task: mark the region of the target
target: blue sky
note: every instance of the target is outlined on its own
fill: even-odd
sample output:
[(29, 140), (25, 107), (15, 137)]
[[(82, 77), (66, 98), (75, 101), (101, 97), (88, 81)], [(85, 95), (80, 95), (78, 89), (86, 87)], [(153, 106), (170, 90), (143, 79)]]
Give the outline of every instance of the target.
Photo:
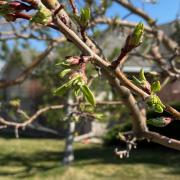
[[(156, 0), (159, 2), (155, 4), (147, 3), (144, 4), (144, 11), (148, 13), (153, 19), (157, 19), (157, 23), (160, 24), (166, 23), (171, 21), (175, 19), (177, 15), (178, 11), (180, 16), (180, 0)], [(128, 13), (130, 11), (128, 11), (115, 3), (114, 2), (112, 6), (109, 10), (107, 14), (107, 16), (113, 17), (115, 15), (120, 15), (120, 17), (122, 17)], [(142, 9), (143, 5), (143, 3), (142, 5), (143, 0), (132, 0), (133, 4), (137, 7), (138, 7)], [(127, 20), (133, 21), (135, 22), (143, 20), (137, 16), (132, 15), (128, 17)]]
[[(146, 11), (149, 15), (155, 19), (157, 19), (157, 24), (161, 24), (169, 22), (175, 19), (179, 10), (180, 12), (180, 0), (156, 0), (159, 2), (155, 4), (145, 3), (144, 6), (144, 11)], [(113, 17), (117, 15), (121, 18), (128, 14), (130, 12), (116, 3), (113, 3), (110, 9), (109, 8), (106, 14), (109, 17)], [(30, 40), (32, 47), (39, 51), (43, 51), (45, 47), (45, 44), (42, 42), (36, 42), (38, 41)], [(128, 17), (127, 20), (135, 22), (138, 22), (143, 21), (141, 18), (135, 15), (132, 15)], [(143, 6), (142, 2), (144, 1), (142, 0), (131, 0), (136, 7), (142, 8)], [(76, 0), (77, 4), (78, 2), (81, 7), (83, 4), (84, 0)], [(54, 37), (60, 36), (59, 35), (59, 33), (55, 33), (55, 31), (53, 31), (53, 33)], [(97, 2), (100, 2), (100, 0), (97, 0)]]
[[(177, 14), (180, 9), (180, 0), (156, 0), (159, 2), (155, 4), (148, 3), (144, 3), (144, 7), (142, 1), (144, 0), (132, 0), (133, 4), (137, 7), (142, 8), (140, 9), (144, 8), (144, 11), (152, 17), (152, 18), (157, 20), (157, 24), (161, 24), (165, 23), (170, 22), (176, 18)], [(128, 14), (130, 12), (124, 8), (116, 3), (113, 3), (110, 9), (109, 8), (106, 14), (109, 17), (113, 17), (117, 15), (121, 18)], [(135, 15), (132, 15), (128, 17), (127, 20), (135, 22), (140, 22), (140, 21), (144, 22), (141, 18)], [(39, 48), (35, 48), (40, 50), (40, 51), (44, 49), (44, 45), (43, 43), (39, 43)], [(79, 1), (80, 6), (83, 5), (82, 0), (77, 0), (76, 2), (78, 3)], [(36, 47), (36, 43), (31, 43), (34, 44)], [(179, 15), (180, 15), (180, 13), (179, 11)], [(57, 32), (56, 35), (57, 37)]]
[[(180, 0), (156, 0), (159, 2), (155, 4), (145, 3), (144, 6), (144, 8), (142, 2), (144, 1), (142, 0), (131, 0), (136, 7), (142, 8), (143, 6), (145, 12), (146, 11), (153, 19), (157, 19), (157, 24), (161, 24), (165, 23), (170, 22), (176, 18), (178, 11), (180, 16)], [(119, 15), (121, 18), (128, 14), (129, 10), (128, 12), (127, 10), (116, 3), (113, 3), (110, 9), (108, 10), (106, 15), (109, 17), (113, 17), (117, 15)], [(45, 44), (42, 42), (37, 42), (32, 40), (31, 43), (32, 47), (39, 51), (43, 51), (45, 47)], [(135, 22), (143, 21), (141, 18), (135, 15), (132, 15), (128, 17), (127, 20)], [(81, 0), (80, 0), (75, 1), (81, 5), (84, 3), (82, 3), (83, 1)], [(57, 36), (57, 33), (54, 33), (55, 36)], [(99, 1), (100, 0), (96, 1), (99, 2)]]

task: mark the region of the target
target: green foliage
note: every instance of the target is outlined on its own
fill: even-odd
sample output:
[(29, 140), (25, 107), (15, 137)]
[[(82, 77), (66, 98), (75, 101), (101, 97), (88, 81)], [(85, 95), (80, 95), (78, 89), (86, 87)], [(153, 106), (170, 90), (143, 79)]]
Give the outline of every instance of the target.
[(75, 86), (74, 81), (75, 83), (77, 79), (78, 81), (79, 77), (78, 75), (76, 76), (69, 81), (64, 84), (61, 86), (54, 90), (54, 94), (60, 96), (64, 94), (71, 86), (72, 88), (73, 83)]
[(151, 90), (153, 93), (158, 92), (161, 90), (161, 86), (159, 81), (155, 81), (157, 82), (153, 82), (151, 86)]
[(129, 46), (137, 47), (138, 46), (142, 43), (144, 30), (144, 26), (143, 23), (138, 23), (133, 32), (129, 38), (130, 38), (128, 42)]
[(38, 10), (36, 14), (32, 17), (31, 22), (39, 23), (45, 25), (47, 25), (52, 19), (52, 12), (42, 4), (38, 7)]
[(147, 81), (144, 74), (144, 70), (142, 68), (139, 73), (139, 79), (138, 79), (134, 76), (132, 77), (135, 84), (139, 86), (141, 86), (145, 85)]
[(94, 117), (99, 120), (103, 120), (104, 116), (104, 114), (100, 113), (93, 113)]
[(76, 96), (78, 95), (80, 91), (82, 92), (84, 96), (87, 101), (88, 102), (93, 106), (95, 106), (96, 102), (95, 103), (95, 98), (93, 94), (89, 88), (85, 83), (82, 78), (81, 75), (77, 74), (77, 75), (61, 86), (56, 89), (55, 88), (54, 94), (59, 96), (63, 95), (66, 91), (72, 87), (74, 90)]
[(9, 103), (12, 107), (19, 108), (21, 101), (20, 99), (12, 99), (14, 100), (10, 100)]
[(139, 86), (144, 90), (149, 93), (151, 92), (151, 87), (150, 83), (146, 80), (144, 73), (144, 71), (142, 68), (139, 73), (139, 78), (138, 80), (135, 76), (131, 77), (133, 78), (133, 82), (138, 86)]
[(83, 84), (80, 86), (80, 87), (83, 94), (87, 101), (93, 106), (95, 106), (96, 102), (95, 103), (95, 98), (92, 92), (87, 85)]
[[(72, 69), (64, 69), (64, 70), (60, 72), (59, 76), (62, 78), (66, 76), (69, 72), (71, 72)], [(61, 65), (62, 65), (62, 64), (61, 63)]]
[(145, 74), (144, 76), (144, 71), (145, 70), (141, 69), (139, 75), (140, 82), (141, 81), (146, 81)]
[(80, 19), (81, 17), (80, 22), (84, 25), (86, 25), (88, 22), (91, 16), (90, 13), (90, 9), (88, 8), (83, 8), (82, 10), (81, 8), (81, 12)]
[(162, 113), (165, 107), (164, 105), (156, 94), (151, 94), (149, 98), (148, 99), (147, 104), (148, 104), (150, 108), (152, 108), (155, 112)]
[(139, 75), (139, 79), (138, 79), (134, 76), (133, 75), (133, 80), (136, 85), (141, 87), (144, 90), (150, 94), (150, 96), (147, 101), (148, 106), (153, 110), (156, 112), (161, 113), (162, 113), (165, 107), (163, 103), (162, 103), (160, 99), (155, 93), (160, 91), (161, 89), (160, 81), (153, 82), (151, 85), (148, 81), (147, 82), (145, 75), (144, 76), (144, 71), (145, 70), (141, 69)]
[(64, 68), (69, 68), (70, 66), (70, 64), (66, 62), (62, 61), (63, 62), (59, 62), (55, 65), (58, 66), (62, 66)]
[(164, 127), (171, 123), (172, 121), (172, 119), (171, 118), (163, 117), (159, 117), (155, 118), (147, 119), (147, 124), (154, 125), (152, 126), (159, 127)]
[(75, 15), (74, 17), (76, 21), (77, 21), (80, 26), (86, 28), (91, 17), (91, 13), (89, 8), (87, 7), (83, 8), (82, 7), (80, 14), (80, 16)]
[(144, 83), (142, 82), (137, 78), (134, 76), (132, 76), (132, 77), (134, 84), (138, 85), (139, 86), (140, 86)]

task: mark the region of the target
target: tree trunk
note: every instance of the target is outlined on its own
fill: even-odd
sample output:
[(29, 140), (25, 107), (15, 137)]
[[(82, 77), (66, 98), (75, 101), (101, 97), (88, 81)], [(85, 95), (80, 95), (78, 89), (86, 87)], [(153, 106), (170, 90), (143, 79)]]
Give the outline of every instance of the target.
[(74, 159), (73, 144), (74, 139), (75, 123), (73, 120), (72, 122), (69, 118), (68, 123), (68, 130), (66, 139), (65, 152), (63, 160), (63, 164), (66, 165), (68, 165), (72, 163)]

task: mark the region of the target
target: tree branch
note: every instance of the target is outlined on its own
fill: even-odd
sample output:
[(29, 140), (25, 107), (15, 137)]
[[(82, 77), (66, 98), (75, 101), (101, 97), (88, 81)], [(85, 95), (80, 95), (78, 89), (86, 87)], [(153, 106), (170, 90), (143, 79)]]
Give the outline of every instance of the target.
[[(26, 78), (32, 73), (33, 69), (39, 65), (42, 61), (43, 60), (47, 57), (54, 47), (56, 45), (50, 45), (43, 53), (36, 57), (37, 58), (33, 61), (32, 62), (25, 70), (21, 72), (19, 76), (13, 80), (0, 80), (0, 88), (4, 88), (15, 85), (23, 83)], [(65, 41), (65, 38), (62, 38), (58, 41), (61, 42)]]
[(159, 134), (159, 133), (154, 132), (150, 131), (145, 131), (147, 132), (143, 132), (142, 135), (147, 139), (153, 142), (160, 144), (164, 146), (178, 150), (180, 150), (180, 141), (170, 138), (167, 137)]

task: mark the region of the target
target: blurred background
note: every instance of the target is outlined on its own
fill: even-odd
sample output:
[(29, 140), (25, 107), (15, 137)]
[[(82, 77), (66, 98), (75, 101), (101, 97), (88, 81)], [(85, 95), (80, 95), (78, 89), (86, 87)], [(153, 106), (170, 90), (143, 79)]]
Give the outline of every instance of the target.
[[(71, 112), (73, 108), (67, 105), (75, 103), (71, 89), (66, 92), (65, 95), (60, 97), (53, 94), (53, 90), (68, 80), (58, 77), (63, 67), (55, 65), (69, 56), (73, 56), (80, 55), (80, 51), (70, 42), (63, 39), (63, 35), (55, 30), (20, 19), (12, 23), (8, 22), (1, 16), (0, 24), (0, 116), (9, 121), (21, 123), (30, 118), (35, 114), (38, 118), (26, 127), (17, 129), (13, 127), (0, 126), (0, 179), (69, 179), (73, 178), (78, 180), (105, 179), (180, 179), (180, 153), (145, 140), (137, 143), (137, 148), (131, 152), (129, 158), (121, 159), (115, 155), (114, 148), (125, 148), (125, 144), (118, 136), (119, 132), (126, 132), (131, 130), (131, 115), (128, 108), (125, 106), (115, 91), (108, 83), (106, 79), (102, 77), (99, 69), (92, 66), (88, 66), (87, 70), (90, 86), (96, 98), (97, 106), (91, 117), (85, 115), (79, 116), (75, 116), (70, 120), (69, 112)], [(127, 36), (133, 29), (126, 26), (114, 24), (110, 24), (97, 20), (102, 17), (117, 20), (128, 21), (134, 23), (143, 22), (146, 26), (147, 24), (144, 20), (119, 4), (115, 1), (75, 0), (78, 9), (88, 6), (91, 10), (91, 22), (88, 28), (87, 33), (99, 46), (103, 51), (104, 56), (111, 61), (115, 60), (118, 56), (125, 42)], [(167, 81), (158, 95), (166, 102), (180, 111), (180, 79), (173, 77), (168, 79), (167, 75), (158, 63), (150, 56), (152, 47), (157, 42), (151, 35), (145, 34), (143, 44), (131, 53), (122, 68), (123, 72), (131, 79), (133, 75), (137, 77), (139, 73), (140, 69), (144, 69), (147, 79), (151, 82), (158, 79), (162, 84)], [(180, 0), (169, 1), (157, 0), (132, 0), (131, 2), (134, 6), (143, 10), (156, 21), (157, 27), (180, 45)], [(179, 133), (180, 129), (180, 124), (176, 121), (174, 121), (166, 127), (161, 128), (148, 125), (149, 129), (158, 132), (171, 138), (180, 139)], [(169, 59), (173, 55), (160, 43), (160, 50), (163, 59)], [(147, 118), (155, 118), (163, 116), (169, 116), (168, 113), (159, 114), (149, 110), (147, 112)], [(45, 56), (42, 55), (53, 43), (58, 44)], [(88, 104), (85, 108), (82, 102), (81, 108), (86, 110), (87, 113), (92, 112), (92, 108)], [(73, 12), (67, 1), (62, 1), (70, 14)], [(176, 55), (176, 67), (180, 69), (180, 57)], [(50, 109), (38, 115), (38, 111), (46, 107)], [(63, 108), (53, 109), (50, 106), (63, 105)], [(34, 68), (32, 68), (33, 64), (39, 64)], [(8, 84), (3, 87), (3, 83)]]

